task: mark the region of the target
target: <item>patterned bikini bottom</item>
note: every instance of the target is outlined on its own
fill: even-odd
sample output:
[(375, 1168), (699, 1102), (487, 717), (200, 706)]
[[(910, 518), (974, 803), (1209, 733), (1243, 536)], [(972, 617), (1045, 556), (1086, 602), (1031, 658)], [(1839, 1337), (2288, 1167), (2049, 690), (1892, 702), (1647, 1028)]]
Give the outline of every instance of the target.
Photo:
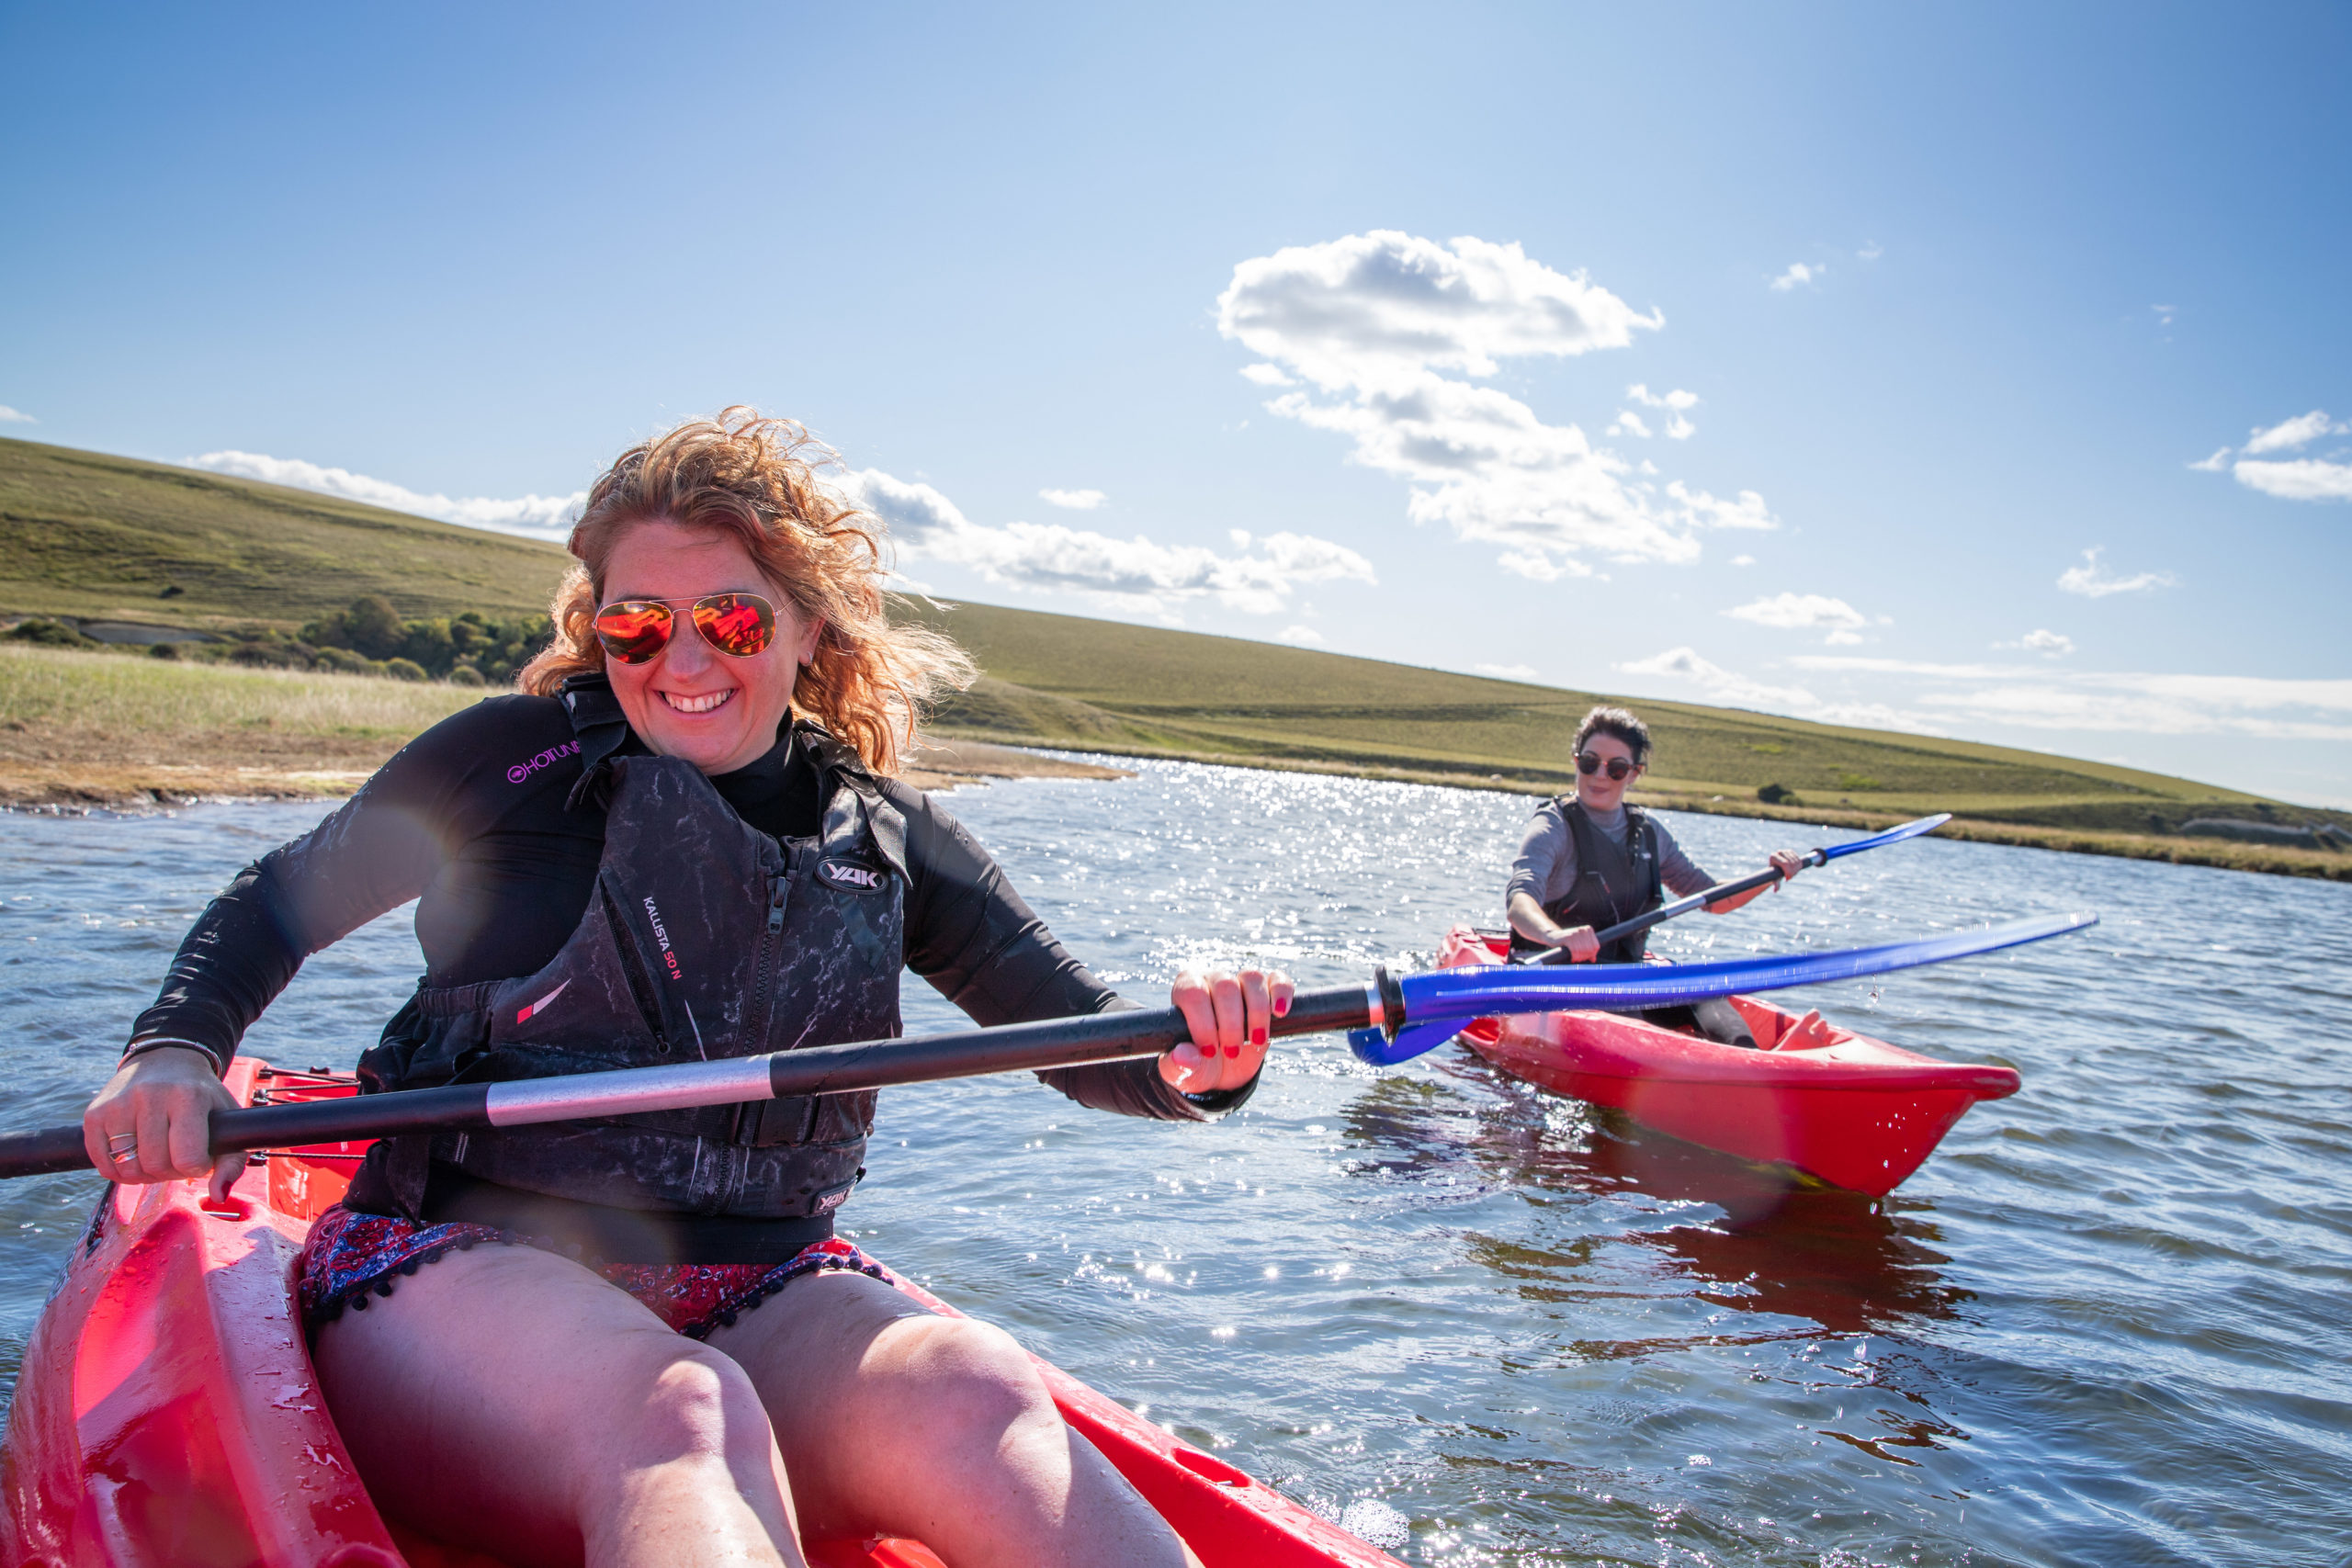
[[(390, 1296), (398, 1276), (409, 1275), (451, 1253), (487, 1245), (534, 1245), (564, 1256), (563, 1250), (548, 1240), (470, 1222), (420, 1224), (397, 1216), (352, 1212), (337, 1204), (315, 1222), (298, 1262), (298, 1292), (306, 1328), (311, 1333), (346, 1310), (364, 1311), (370, 1296)], [(829, 1270), (855, 1271), (888, 1282), (888, 1272), (849, 1242), (829, 1237), (812, 1243), (782, 1263), (695, 1265), (593, 1264), (598, 1273), (639, 1300), (674, 1331), (698, 1340), (729, 1325), (797, 1278)]]

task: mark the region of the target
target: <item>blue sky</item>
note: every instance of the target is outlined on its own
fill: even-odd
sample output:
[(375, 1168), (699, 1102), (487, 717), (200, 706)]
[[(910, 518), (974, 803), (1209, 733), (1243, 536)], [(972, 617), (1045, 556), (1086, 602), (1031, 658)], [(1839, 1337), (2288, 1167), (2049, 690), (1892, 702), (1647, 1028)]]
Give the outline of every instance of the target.
[(2139, 764), (2303, 800), (2352, 806), (2352, 303), (2351, 12), (2341, 6), (1608, 7), (40, 7), (1, 6), (0, 433), (343, 489), (453, 517), (539, 533), (621, 446), (674, 420), (741, 401), (802, 419), (845, 455), (845, 482), (894, 522), (904, 574), (942, 595), (1134, 619), (1462, 670), (1932, 731)]

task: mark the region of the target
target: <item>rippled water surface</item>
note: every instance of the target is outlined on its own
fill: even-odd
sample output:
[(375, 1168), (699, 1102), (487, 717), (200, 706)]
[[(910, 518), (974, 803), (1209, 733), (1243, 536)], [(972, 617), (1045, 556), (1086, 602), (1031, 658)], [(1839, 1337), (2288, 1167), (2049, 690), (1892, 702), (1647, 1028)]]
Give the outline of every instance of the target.
[[(1352, 1065), (1336, 1039), (1282, 1048), (1256, 1100), (1218, 1126), (1149, 1125), (1085, 1111), (1024, 1077), (887, 1092), (868, 1179), (843, 1224), (886, 1258), (1108, 1393), (1335, 1517), (1343, 1512), (1416, 1563), (2303, 1563), (2352, 1562), (2352, 886), (1929, 840), (1844, 861), (1738, 914), (1666, 927), (1657, 946), (1678, 955), (1850, 945), (2057, 908), (2101, 910), (2098, 931), (2006, 955), (1798, 994), (1838, 1020), (1931, 1055), (2016, 1066), (2025, 1091), (1971, 1112), (1926, 1168), (1885, 1203), (1797, 1191), (1510, 1081), (1452, 1046), (1382, 1076)], [(1134, 996), (1153, 997), (1183, 962), (1276, 961), (1313, 986), (1360, 978), (1376, 960), (1422, 964), (1452, 919), (1494, 921), (1501, 876), (1531, 803), (1504, 795), (1149, 763), (1121, 784), (1029, 781), (963, 791), (952, 804), (1074, 949)], [(315, 807), (218, 807), (147, 818), (0, 817), (0, 1119), (14, 1127), (68, 1121), (101, 1078), (191, 917), (241, 863), (317, 818)], [(348, 1066), (419, 968), (404, 910), (315, 959), (248, 1040), (254, 1055)], [(60, 1177), (0, 1187), (0, 1368), (9, 1373), (96, 1183)], [(1735, 818), (1670, 818), (1693, 855), (1720, 876), (1833, 836)], [(910, 1026), (946, 1027), (956, 1015), (910, 981)]]

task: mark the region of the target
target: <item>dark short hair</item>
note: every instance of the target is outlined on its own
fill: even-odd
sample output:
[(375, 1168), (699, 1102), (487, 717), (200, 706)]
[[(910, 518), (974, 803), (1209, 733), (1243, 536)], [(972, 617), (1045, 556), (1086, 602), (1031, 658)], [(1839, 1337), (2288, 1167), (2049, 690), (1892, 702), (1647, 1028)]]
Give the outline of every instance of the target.
[(1580, 722), (1574, 739), (1572, 754), (1581, 753), (1591, 736), (1598, 733), (1610, 735), (1628, 746), (1636, 765), (1646, 766), (1652, 750), (1652, 739), (1646, 725), (1629, 710), (1604, 705), (1592, 707)]

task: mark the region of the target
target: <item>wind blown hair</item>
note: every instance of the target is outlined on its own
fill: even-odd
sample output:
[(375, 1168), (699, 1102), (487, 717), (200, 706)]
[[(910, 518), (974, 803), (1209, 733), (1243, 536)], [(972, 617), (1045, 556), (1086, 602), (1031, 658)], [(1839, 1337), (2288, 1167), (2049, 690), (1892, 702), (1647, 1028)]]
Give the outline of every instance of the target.
[(801, 617), (823, 623), (812, 660), (799, 674), (793, 707), (854, 749), (870, 771), (896, 774), (928, 705), (944, 691), (967, 685), (976, 673), (971, 660), (951, 639), (928, 628), (889, 622), (882, 587), (888, 569), (888, 526), (820, 483), (820, 474), (839, 459), (798, 424), (737, 405), (708, 420), (693, 420), (624, 453), (594, 485), (567, 545), (575, 560), (549, 606), (555, 639), (518, 673), (517, 686), (527, 693), (550, 696), (571, 674), (604, 670), (605, 653), (592, 630), (612, 553), (622, 536), (637, 524), (658, 521), (733, 536)]
[(1645, 722), (1625, 708), (1603, 705), (1592, 707), (1584, 717), (1576, 732), (1571, 755), (1582, 752), (1588, 740), (1596, 733), (1611, 735), (1627, 746), (1636, 765), (1647, 766), (1652, 751), (1652, 737)]

